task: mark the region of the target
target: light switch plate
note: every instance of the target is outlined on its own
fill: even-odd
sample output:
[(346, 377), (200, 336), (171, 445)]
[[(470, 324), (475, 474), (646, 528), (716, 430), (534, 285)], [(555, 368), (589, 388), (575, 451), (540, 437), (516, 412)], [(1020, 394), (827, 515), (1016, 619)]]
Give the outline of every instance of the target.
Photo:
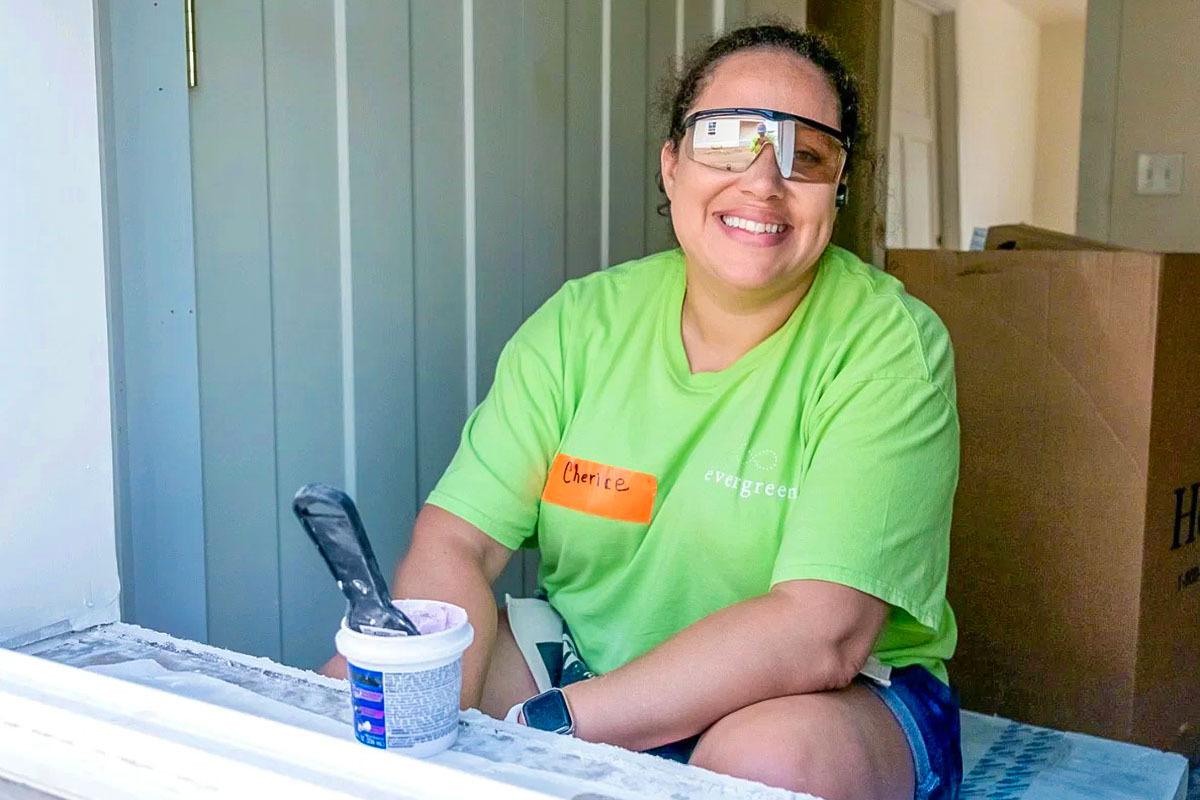
[(1138, 153), (1136, 189), (1138, 195), (1178, 195), (1182, 193), (1183, 171), (1183, 154), (1164, 154)]

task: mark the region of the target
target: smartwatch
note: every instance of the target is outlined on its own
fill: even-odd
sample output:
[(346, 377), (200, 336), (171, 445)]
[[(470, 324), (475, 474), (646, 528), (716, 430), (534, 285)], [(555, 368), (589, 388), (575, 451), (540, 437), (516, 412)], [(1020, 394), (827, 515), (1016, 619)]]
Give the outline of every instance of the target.
[(525, 701), (522, 707), (525, 724), (529, 727), (560, 734), (572, 735), (576, 727), (564, 693), (560, 688), (552, 688)]

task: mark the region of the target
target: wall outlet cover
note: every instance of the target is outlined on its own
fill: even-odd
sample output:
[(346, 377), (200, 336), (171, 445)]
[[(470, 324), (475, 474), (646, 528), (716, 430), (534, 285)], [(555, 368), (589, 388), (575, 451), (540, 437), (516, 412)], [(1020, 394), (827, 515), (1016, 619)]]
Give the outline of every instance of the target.
[(1180, 195), (1182, 191), (1184, 164), (1183, 154), (1171, 154), (1139, 153), (1137, 164), (1136, 193), (1140, 195), (1160, 196), (1165, 195)]

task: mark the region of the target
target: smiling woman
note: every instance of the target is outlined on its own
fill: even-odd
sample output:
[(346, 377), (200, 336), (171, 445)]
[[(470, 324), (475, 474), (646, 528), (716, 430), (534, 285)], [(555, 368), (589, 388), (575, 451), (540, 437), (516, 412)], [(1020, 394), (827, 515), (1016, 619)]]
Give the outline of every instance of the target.
[[(951, 799), (961, 779), (957, 702), (943, 662), (953, 653), (957, 627), (945, 597), (950, 514), (958, 470), (958, 434), (952, 354), (944, 325), (896, 281), (830, 242), (862, 128), (855, 83), (825, 40), (788, 28), (762, 25), (725, 34), (687, 65), (674, 92), (661, 152), (662, 186), (679, 247), (569, 282), (526, 321), (504, 348), (490, 392), (465, 425), (459, 449), (417, 519), (411, 549), (396, 573), (395, 592), (451, 601), (467, 609), (478, 638), (464, 659), (463, 703), (533, 725), (698, 764), (714, 770), (831, 798)], [(518, 547), (539, 548), (541, 600), (522, 600), (498, 616), (489, 587)], [(542, 603), (538, 628), (561, 630), (562, 648), (529, 641), (530, 607)]]

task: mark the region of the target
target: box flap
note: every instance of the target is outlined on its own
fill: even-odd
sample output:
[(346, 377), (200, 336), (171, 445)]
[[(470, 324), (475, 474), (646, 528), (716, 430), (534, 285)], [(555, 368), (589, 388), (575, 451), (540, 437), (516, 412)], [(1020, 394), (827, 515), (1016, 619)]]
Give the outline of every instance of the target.
[(1087, 239), (1058, 231), (1022, 224), (1006, 224), (989, 227), (985, 243), (985, 250), (1061, 250), (1084, 251), (1115, 251), (1121, 249), (1102, 242)]

